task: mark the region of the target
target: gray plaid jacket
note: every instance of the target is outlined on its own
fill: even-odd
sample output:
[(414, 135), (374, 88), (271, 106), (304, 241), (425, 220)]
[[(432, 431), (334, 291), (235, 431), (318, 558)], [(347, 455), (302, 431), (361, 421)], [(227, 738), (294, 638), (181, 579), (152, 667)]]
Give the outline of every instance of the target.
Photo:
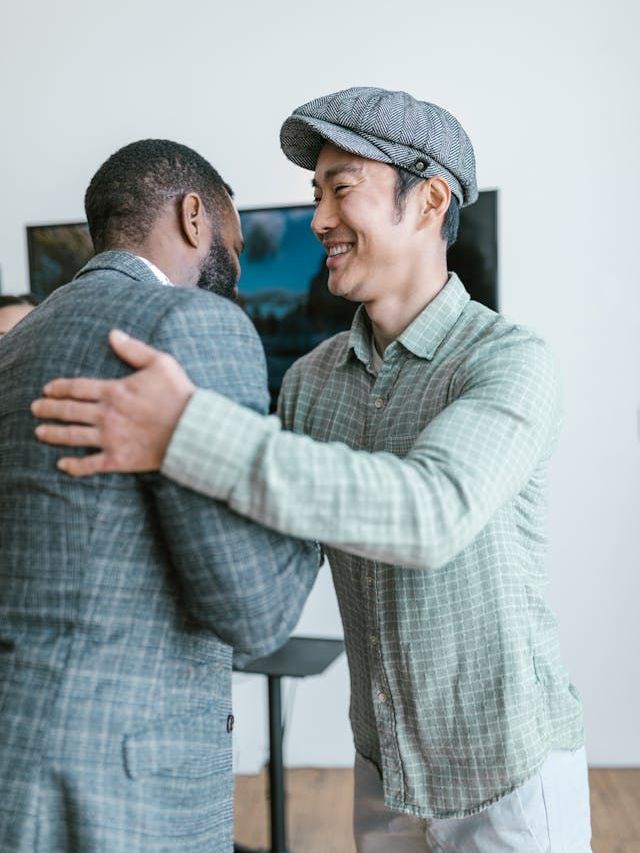
[(266, 373), (262, 347), (250, 322), (235, 305), (209, 293), (161, 286), (144, 263), (125, 253), (104, 253), (91, 260), (74, 282), (60, 289), (1, 341), (0, 356), (0, 852), (7, 853), (178, 851), (223, 853), (232, 847), (231, 651), (250, 657), (265, 654), (282, 644), (293, 627), (316, 574), (318, 558), (315, 546), (267, 531), (218, 504), (157, 475), (134, 476), (111, 475), (74, 480), (58, 472), (54, 463), (60, 452), (36, 441), (29, 406), (46, 381), (58, 375), (119, 376), (128, 370), (109, 350), (106, 333), (115, 325), (175, 355), (198, 386), (212, 387), (261, 412), (267, 408)]

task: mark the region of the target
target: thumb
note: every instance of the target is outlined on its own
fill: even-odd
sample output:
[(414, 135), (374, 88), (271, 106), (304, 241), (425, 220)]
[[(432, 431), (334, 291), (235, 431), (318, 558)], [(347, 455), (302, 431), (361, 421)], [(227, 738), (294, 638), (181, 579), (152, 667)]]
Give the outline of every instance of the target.
[(121, 359), (133, 367), (138, 369), (150, 366), (159, 354), (159, 351), (150, 346), (118, 329), (113, 329), (109, 334), (109, 341), (113, 350)]

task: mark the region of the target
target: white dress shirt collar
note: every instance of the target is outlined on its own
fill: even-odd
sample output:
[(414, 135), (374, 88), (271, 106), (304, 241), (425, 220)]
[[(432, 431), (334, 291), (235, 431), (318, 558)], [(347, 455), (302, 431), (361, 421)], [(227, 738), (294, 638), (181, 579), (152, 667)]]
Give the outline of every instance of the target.
[(142, 256), (134, 256), (146, 264), (151, 271), (161, 284), (169, 286), (174, 286), (167, 276), (155, 265), (150, 261)]

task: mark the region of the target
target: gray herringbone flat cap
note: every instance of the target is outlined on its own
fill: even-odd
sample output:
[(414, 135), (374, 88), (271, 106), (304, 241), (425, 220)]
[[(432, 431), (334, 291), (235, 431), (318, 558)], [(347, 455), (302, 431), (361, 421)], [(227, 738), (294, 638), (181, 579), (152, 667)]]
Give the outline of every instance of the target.
[(355, 87), (317, 98), (296, 109), (283, 124), (280, 137), (282, 150), (289, 160), (304, 168), (314, 170), (321, 147), (328, 141), (344, 150), (362, 157), (395, 165), (424, 178), (440, 176), (445, 178), (462, 207), (473, 203), (478, 197), (473, 147), (464, 129), (454, 116), (434, 104), (417, 100), (405, 92), (366, 87)]

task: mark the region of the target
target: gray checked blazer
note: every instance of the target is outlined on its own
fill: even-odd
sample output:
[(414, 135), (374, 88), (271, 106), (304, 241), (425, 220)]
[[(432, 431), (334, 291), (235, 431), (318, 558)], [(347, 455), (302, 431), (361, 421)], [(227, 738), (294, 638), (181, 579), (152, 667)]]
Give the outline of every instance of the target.
[(313, 545), (278, 535), (239, 517), (222, 505), (155, 475), (136, 476), (108, 475), (74, 480), (57, 471), (55, 463), (61, 452), (37, 442), (29, 406), (47, 381), (58, 375), (121, 376), (129, 370), (109, 351), (107, 332), (116, 326), (176, 356), (197, 386), (213, 388), (258, 411), (267, 407), (265, 359), (255, 328), (237, 306), (211, 293), (161, 286), (144, 263), (127, 253), (107, 252), (89, 261), (73, 282), (60, 289), (0, 341), (0, 852), (5, 853), (138, 853), (226, 853), (232, 849), (231, 653), (258, 657), (282, 645), (294, 625), (316, 575), (319, 554)]

